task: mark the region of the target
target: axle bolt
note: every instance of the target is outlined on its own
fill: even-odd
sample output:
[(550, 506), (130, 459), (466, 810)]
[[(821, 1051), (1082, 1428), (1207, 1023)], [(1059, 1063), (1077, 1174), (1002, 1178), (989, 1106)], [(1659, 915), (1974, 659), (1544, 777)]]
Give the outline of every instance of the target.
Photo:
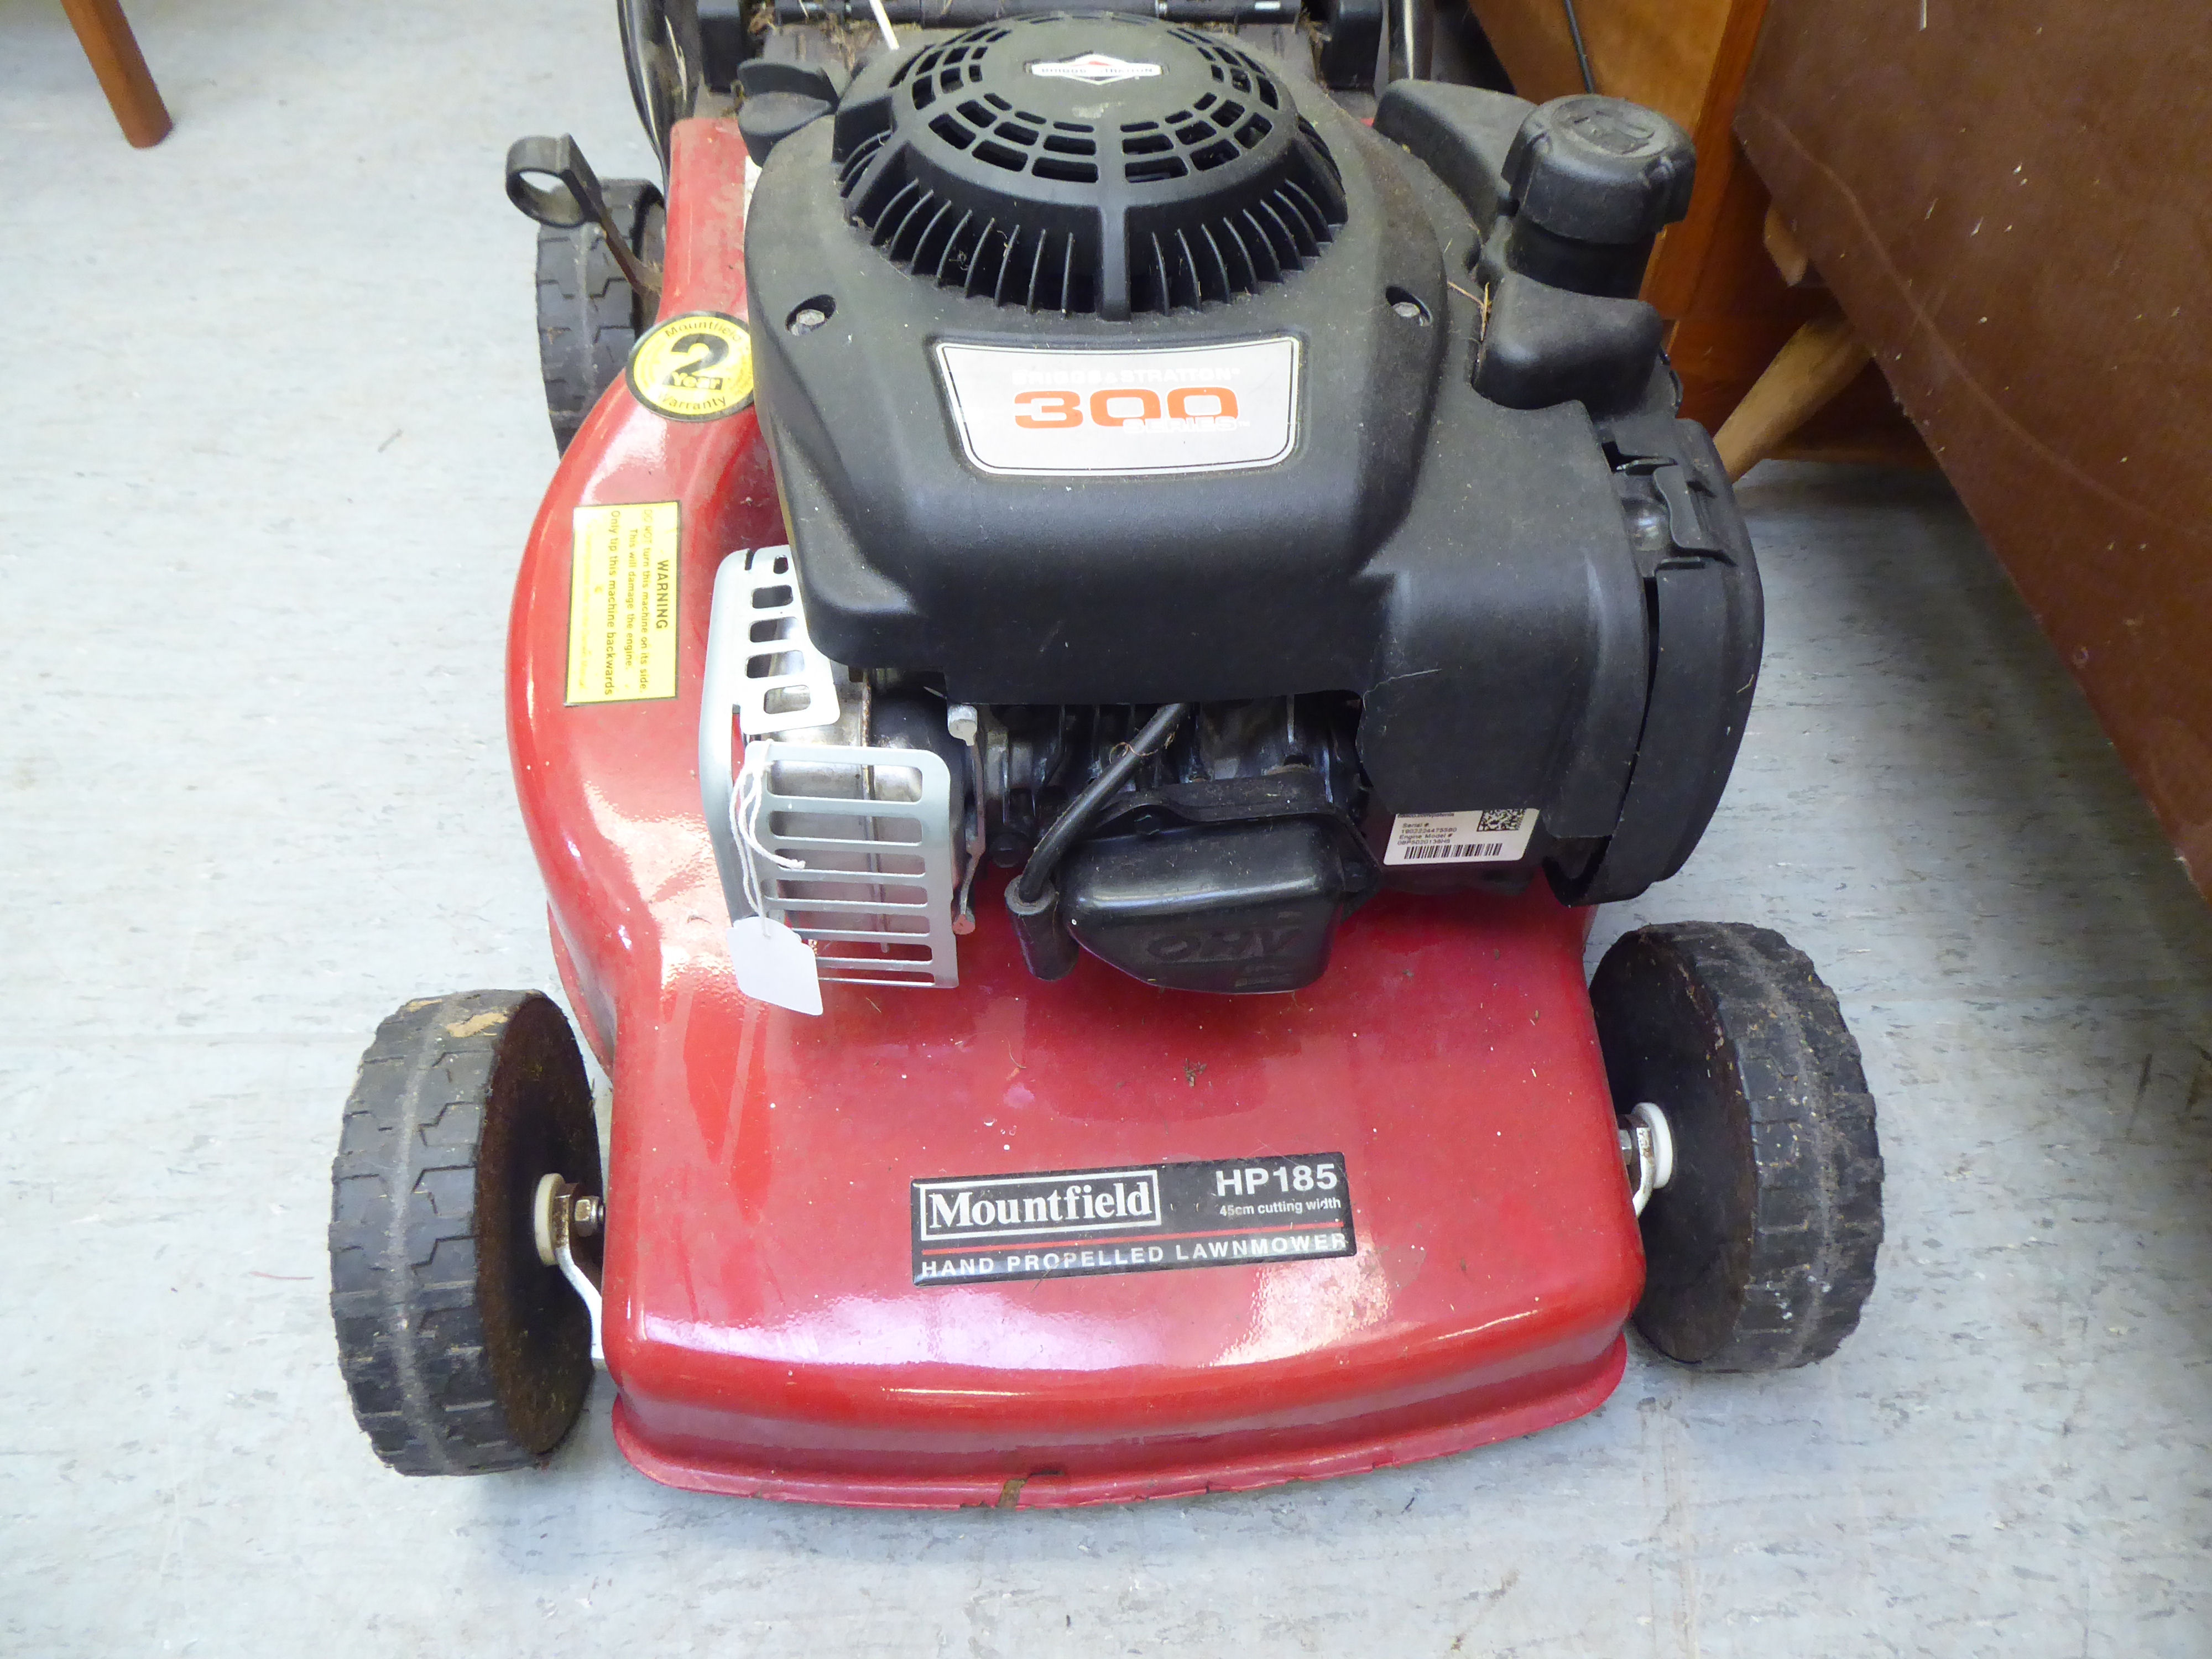
[(571, 1229), (577, 1236), (587, 1237), (594, 1236), (600, 1231), (604, 1212), (603, 1200), (598, 1197), (585, 1195), (574, 1200), (571, 1215)]

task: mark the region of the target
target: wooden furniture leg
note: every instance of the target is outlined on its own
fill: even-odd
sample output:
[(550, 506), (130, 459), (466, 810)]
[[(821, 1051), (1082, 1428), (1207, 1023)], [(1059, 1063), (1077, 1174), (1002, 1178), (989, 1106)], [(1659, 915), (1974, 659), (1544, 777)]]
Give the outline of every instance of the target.
[(61, 0), (64, 9), (127, 140), (133, 147), (146, 148), (158, 143), (171, 130), (172, 122), (118, 0)]
[(1808, 254), (1776, 206), (1769, 204), (1761, 232), (1764, 246), (1786, 285), (1793, 289), (1807, 286), (1826, 287), (1814, 269)]
[(1788, 340), (1716, 434), (1715, 443), (1731, 480), (1739, 479), (1846, 386), (1870, 359), (1870, 353), (1841, 316), (1808, 320)]

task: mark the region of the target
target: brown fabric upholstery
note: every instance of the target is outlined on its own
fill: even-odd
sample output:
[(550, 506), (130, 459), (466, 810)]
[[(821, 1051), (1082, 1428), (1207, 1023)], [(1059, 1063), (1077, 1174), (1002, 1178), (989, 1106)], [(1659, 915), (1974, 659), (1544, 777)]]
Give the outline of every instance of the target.
[(2212, 895), (2212, 18), (2203, 0), (2140, 0), (2123, 7), (2073, 0), (1926, 0), (1924, 13), (1910, 0), (1772, 0), (1735, 123), (1752, 161), (2039, 619), (2080, 681), (2203, 890)]

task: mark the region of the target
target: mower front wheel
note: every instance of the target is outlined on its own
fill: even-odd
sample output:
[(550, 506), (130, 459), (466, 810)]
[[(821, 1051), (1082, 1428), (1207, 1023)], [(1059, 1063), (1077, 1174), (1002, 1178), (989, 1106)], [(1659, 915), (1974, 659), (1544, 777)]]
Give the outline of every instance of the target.
[[(652, 322), (655, 301), (630, 286), (598, 223), (588, 219), (579, 226), (541, 226), (537, 244), (537, 314), (543, 381), (556, 447), (563, 453), (608, 386), (623, 372), (636, 338)], [(629, 240), (631, 250), (648, 264), (658, 266), (664, 257), (665, 213), (661, 191), (647, 180), (611, 179), (601, 186), (611, 216)]]
[(1673, 1359), (1719, 1371), (1776, 1371), (1826, 1358), (1856, 1327), (1873, 1283), (1881, 1229), (1882, 1163), (1859, 1052), (1832, 993), (1804, 956), (1774, 932), (1735, 924), (1680, 923), (1645, 927), (1624, 936), (1607, 953), (1590, 984), (1592, 1005), (1616, 1109), (1625, 1119), (1645, 1102), (1657, 1105), (1672, 1134), (1672, 1174), (1650, 1196), (1640, 1217), (1648, 1272), (1635, 1322), (1651, 1344)]
[(566, 1016), (541, 993), (483, 991), (410, 1002), (383, 1023), (360, 1064), (332, 1172), (331, 1302), (342, 1371), (357, 1419), (386, 1465), (408, 1474), (473, 1474), (520, 1467), (554, 1448), (577, 1419), (592, 1377), (591, 1313), (559, 1271), (543, 1263), (535, 1236), (540, 1185), (550, 1175), (596, 1198), (603, 1188), (589, 1081)]

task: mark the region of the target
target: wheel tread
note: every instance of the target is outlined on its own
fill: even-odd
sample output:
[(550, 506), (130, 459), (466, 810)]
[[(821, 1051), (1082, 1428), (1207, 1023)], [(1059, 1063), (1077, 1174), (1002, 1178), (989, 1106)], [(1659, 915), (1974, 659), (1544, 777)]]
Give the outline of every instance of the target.
[[(519, 1014), (530, 1008), (538, 1042), (554, 1022), (568, 1047), (556, 1108), (589, 1121), (589, 1094), (565, 1019), (537, 993), (477, 992), (411, 1002), (383, 1023), (364, 1055), (344, 1115), (332, 1176), (331, 1305), (343, 1375), (359, 1423), (385, 1463), (413, 1475), (485, 1472), (526, 1465), (558, 1439), (575, 1414), (520, 1437), (514, 1415), (502, 1398), (485, 1309), (477, 1161), (504, 1042)], [(596, 1140), (586, 1167), (573, 1172), (598, 1189)]]
[(1709, 1370), (1783, 1370), (1826, 1358), (1856, 1327), (1873, 1285), (1881, 1238), (1882, 1169), (1873, 1099), (1866, 1086), (1861, 1054), (1833, 994), (1806, 957), (1771, 929), (1688, 921), (1641, 929), (1616, 944), (1592, 986), (1603, 1023), (1609, 1001), (1637, 995), (1637, 975), (1680, 975), (1707, 1018), (1717, 1022), (1727, 1061), (1740, 1079), (1757, 1181), (1747, 1258), (1716, 1258), (1691, 1285), (1706, 1294), (1712, 1272), (1741, 1270), (1741, 1300), (1723, 1340), (1704, 1353), (1677, 1355)]
[[(564, 451), (605, 388), (620, 374), (647, 313), (646, 303), (630, 288), (596, 222), (571, 228), (541, 227), (537, 243), (536, 300), (540, 356), (549, 416), (559, 449)], [(649, 259), (658, 260), (659, 252), (651, 245), (660, 223), (661, 197), (657, 186), (641, 179), (608, 180), (602, 185), (613, 221)]]

